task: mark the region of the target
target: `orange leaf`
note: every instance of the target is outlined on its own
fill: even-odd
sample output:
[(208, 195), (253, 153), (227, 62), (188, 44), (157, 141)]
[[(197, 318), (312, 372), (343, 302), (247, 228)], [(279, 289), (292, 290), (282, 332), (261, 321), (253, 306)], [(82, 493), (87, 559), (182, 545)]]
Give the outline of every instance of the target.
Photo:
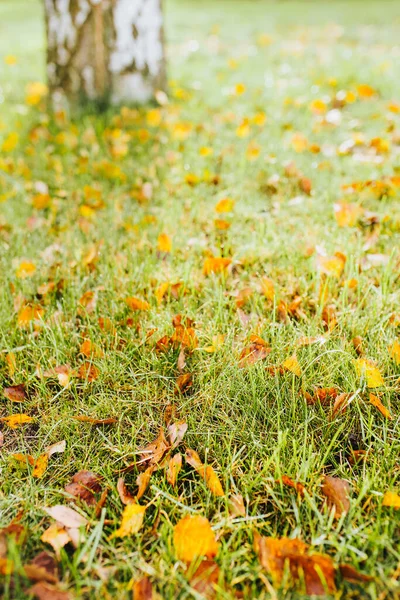
[(25, 424), (32, 422), (34, 419), (31, 417), (25, 414), (15, 414), (10, 416), (2, 417), (0, 420), (1, 421), (5, 422), (11, 429), (15, 429)]
[(348, 512), (350, 508), (350, 502), (349, 498), (351, 487), (347, 481), (336, 477), (326, 476), (323, 481), (322, 490), (323, 495), (327, 498), (329, 508), (334, 508), (336, 518), (340, 517), (343, 514)]
[(3, 389), (3, 395), (8, 399), (13, 402), (21, 402), (25, 401), (27, 397), (24, 385), (20, 383), (19, 385), (7, 387)]
[(186, 460), (197, 472), (205, 481), (207, 486), (214, 495), (221, 497), (225, 495), (225, 494), (218, 476), (212, 467), (208, 465), (204, 465), (196, 451), (188, 448), (186, 451)]
[(393, 418), (390, 412), (382, 403), (378, 396), (375, 395), (371, 393), (369, 397), (369, 399), (370, 403), (378, 409), (384, 417), (390, 420), (394, 419)]
[(161, 233), (158, 237), (157, 247), (160, 252), (169, 253), (171, 252), (172, 248), (172, 243), (171, 239), (167, 234), (163, 233)]
[(208, 520), (204, 517), (200, 516), (187, 516), (180, 520), (174, 528), (173, 540), (176, 554), (179, 560), (189, 563), (198, 558), (204, 556), (208, 558), (213, 558), (218, 553), (218, 544), (216, 540), (215, 535)]
[(37, 458), (34, 464), (34, 465), (32, 476), (35, 478), (41, 478), (44, 474), (47, 468), (48, 462), (49, 459), (48, 454), (43, 454)]
[(173, 456), (168, 462), (168, 466), (166, 476), (168, 483), (174, 487), (175, 487), (177, 478), (182, 466), (182, 456), (179, 452)]
[(384, 495), (382, 503), (382, 506), (390, 507), (398, 509), (400, 509), (400, 495), (394, 492), (388, 491), (387, 490)]
[(261, 289), (263, 294), (268, 300), (273, 301), (275, 297), (275, 286), (273, 280), (267, 277), (263, 277), (261, 281)]
[(205, 259), (203, 267), (203, 274), (207, 276), (213, 273), (220, 273), (225, 271), (231, 263), (233, 261), (229, 258), (217, 257), (209, 257)]
[(391, 358), (395, 361), (396, 365), (400, 365), (400, 342), (396, 339), (390, 348), (389, 346), (389, 354)]
[(139, 299), (134, 297), (129, 297), (125, 299), (126, 303), (131, 310), (139, 311), (141, 310), (146, 311), (150, 309), (150, 306), (148, 302)]

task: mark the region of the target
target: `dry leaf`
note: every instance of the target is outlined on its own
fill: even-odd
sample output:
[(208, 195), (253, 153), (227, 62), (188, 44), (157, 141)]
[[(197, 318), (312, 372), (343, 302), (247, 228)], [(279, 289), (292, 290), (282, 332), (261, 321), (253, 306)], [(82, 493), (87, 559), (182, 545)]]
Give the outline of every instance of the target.
[(353, 346), (358, 356), (362, 356), (364, 354), (363, 347), (363, 341), (361, 337), (359, 336), (357, 336), (352, 339)]
[(212, 560), (203, 560), (195, 571), (190, 580), (190, 584), (193, 589), (204, 598), (207, 600), (212, 600), (216, 595), (216, 587), (218, 583), (220, 572), (219, 566)]
[(349, 498), (351, 489), (350, 484), (345, 480), (336, 477), (326, 476), (323, 481), (321, 490), (324, 496), (326, 497), (329, 508), (334, 508), (335, 512), (335, 517), (338, 518), (349, 511), (350, 507), (350, 502)]
[(76, 420), (96, 425), (100, 424), (101, 425), (105, 425), (112, 424), (117, 422), (117, 418), (111, 418), (99, 419), (83, 415), (81, 416), (74, 416), (73, 418)]
[(227, 197), (222, 199), (215, 205), (215, 209), (217, 213), (225, 213), (230, 212), (233, 210), (235, 202), (230, 198)]
[(61, 441), (53, 444), (47, 447), (46, 447), (45, 451), (48, 457), (50, 458), (53, 454), (58, 453), (62, 453), (65, 451), (66, 447), (66, 439)]
[(56, 583), (58, 580), (58, 573), (57, 564), (53, 556), (52, 556), (46, 552), (41, 552), (36, 555), (34, 559), (23, 567), (25, 574), (31, 581), (45, 581), (51, 583)]
[(169, 253), (171, 252), (172, 248), (172, 243), (171, 239), (167, 234), (163, 233), (158, 236), (157, 247), (160, 252)]
[(339, 564), (339, 570), (342, 578), (353, 583), (364, 583), (369, 582), (374, 580), (374, 577), (366, 575), (357, 571), (355, 568), (350, 565), (344, 564)]
[(400, 365), (400, 342), (396, 339), (393, 344), (388, 349), (390, 357), (395, 361), (396, 365)]
[(3, 395), (9, 400), (13, 402), (24, 402), (27, 398), (25, 387), (23, 384), (3, 388)]
[(185, 392), (192, 387), (193, 383), (192, 378), (192, 374), (190, 373), (186, 373), (179, 376), (178, 376), (175, 383), (177, 392), (183, 393)]
[(365, 378), (368, 387), (373, 388), (380, 387), (385, 385), (383, 378), (378, 368), (371, 360), (363, 358), (359, 358), (354, 361), (355, 368), (358, 376), (361, 378)]
[(161, 426), (158, 437), (141, 451), (140, 460), (138, 464), (146, 463), (150, 466), (159, 464), (164, 456), (165, 453), (170, 449), (170, 445), (165, 437), (164, 431)]
[(345, 265), (346, 259), (343, 254), (339, 253), (334, 254), (336, 255), (330, 257), (326, 256), (318, 255), (317, 261), (318, 267), (320, 272), (328, 276), (334, 277), (339, 279), (342, 274)]
[(250, 339), (251, 344), (243, 348), (240, 355), (239, 362), (239, 367), (242, 368), (246, 366), (252, 365), (260, 361), (265, 359), (271, 351), (267, 344), (263, 339), (258, 336), (252, 335)]
[(125, 299), (126, 303), (131, 310), (138, 311), (146, 311), (150, 309), (150, 306), (148, 302), (139, 299), (134, 297), (129, 297)]
[(80, 379), (87, 380), (85, 381), (91, 382), (95, 380), (99, 377), (99, 372), (97, 368), (92, 364), (88, 361), (85, 361), (80, 367), (78, 371), (78, 375)]
[(182, 465), (182, 456), (180, 453), (176, 453), (168, 462), (167, 471), (166, 476), (168, 483), (174, 487), (176, 484), (177, 477), (181, 469)]
[(126, 505), (122, 515), (121, 526), (110, 536), (110, 540), (117, 537), (124, 537), (135, 534), (141, 529), (143, 523), (146, 507), (140, 505), (135, 503), (131, 503)]
[(243, 496), (240, 494), (232, 494), (228, 500), (229, 512), (232, 517), (242, 517), (246, 516), (246, 512), (244, 504)]
[(376, 407), (383, 416), (388, 419), (392, 421), (393, 417), (390, 412), (382, 403), (379, 397), (371, 393), (369, 396), (369, 400), (372, 405)]
[(33, 470), (32, 475), (35, 478), (41, 478), (44, 474), (47, 468), (49, 458), (48, 454), (45, 453), (38, 457), (35, 462)]
[(172, 450), (179, 446), (183, 439), (186, 433), (188, 426), (185, 421), (178, 421), (168, 425), (168, 435), (170, 442)]
[(16, 429), (21, 426), (28, 423), (32, 422), (34, 419), (31, 417), (25, 414), (15, 414), (13, 415), (12, 415), (0, 418), (0, 421), (2, 421), (12, 429)]
[(70, 592), (62, 591), (53, 585), (43, 582), (38, 582), (28, 590), (28, 593), (32, 595), (39, 600), (72, 600), (72, 596), (68, 593)]
[(394, 492), (388, 491), (387, 490), (384, 495), (382, 503), (382, 506), (390, 507), (398, 509), (400, 509), (400, 495)]
[(135, 502), (136, 500), (135, 496), (134, 496), (128, 491), (123, 478), (119, 478), (117, 484), (117, 490), (122, 503), (125, 505), (127, 505)]
[(187, 461), (205, 481), (207, 486), (212, 493), (217, 496), (221, 497), (225, 495), (225, 494), (218, 476), (212, 467), (208, 465), (207, 466), (203, 464), (197, 452), (191, 449), (187, 449), (185, 457)]
[(294, 355), (285, 360), (282, 364), (282, 367), (291, 372), (298, 377), (301, 377), (302, 371), (296, 355), (294, 353)]
[(263, 294), (266, 298), (272, 302), (273, 302), (276, 294), (275, 293), (275, 286), (273, 280), (267, 277), (263, 277), (261, 281), (261, 290)]
[(148, 577), (144, 577), (139, 580), (134, 582), (133, 587), (133, 600), (153, 600), (153, 590), (152, 585)]
[(44, 512), (45, 512), (63, 526), (67, 528), (78, 528), (87, 525), (88, 523), (87, 519), (71, 508), (63, 505), (56, 505), (52, 507), (47, 507), (43, 508)]
[(272, 577), (275, 585), (280, 586), (287, 566), (293, 582), (298, 585), (304, 582), (305, 590), (308, 595), (326, 596), (327, 592), (334, 593), (336, 589), (335, 582), (335, 569), (331, 558), (325, 554), (311, 553), (308, 545), (297, 539), (262, 537), (256, 534), (255, 539), (255, 548), (262, 566)]
[(220, 273), (225, 272), (227, 268), (228, 268), (232, 261), (230, 258), (216, 257), (209, 257), (205, 259), (203, 267), (203, 275), (207, 276), (213, 273)]
[(58, 559), (60, 559), (60, 550), (67, 544), (71, 541), (71, 537), (64, 528), (56, 523), (54, 523), (41, 535), (41, 541), (42, 541), (51, 545), (55, 551)]
[(190, 563), (197, 558), (204, 556), (210, 559), (216, 556), (218, 549), (218, 544), (216, 540), (215, 535), (208, 520), (204, 517), (200, 516), (186, 516), (178, 522), (174, 529), (173, 539), (176, 554), (178, 559), (184, 562)]
[(149, 484), (151, 476), (155, 468), (155, 466), (149, 466), (144, 472), (139, 474), (136, 480), (136, 482), (138, 486), (138, 491), (136, 497), (137, 502), (141, 497), (142, 497), (146, 490)]
[(93, 505), (97, 502), (94, 494), (101, 491), (101, 480), (100, 476), (93, 472), (84, 470), (82, 470), (73, 475), (71, 482), (65, 486), (65, 491), (69, 494), (89, 505)]
[(284, 485), (292, 488), (295, 489), (300, 496), (304, 496), (304, 493), (305, 489), (304, 485), (298, 482), (294, 482), (291, 478), (286, 475), (283, 475), (279, 480), (278, 478), (277, 482), (281, 482)]

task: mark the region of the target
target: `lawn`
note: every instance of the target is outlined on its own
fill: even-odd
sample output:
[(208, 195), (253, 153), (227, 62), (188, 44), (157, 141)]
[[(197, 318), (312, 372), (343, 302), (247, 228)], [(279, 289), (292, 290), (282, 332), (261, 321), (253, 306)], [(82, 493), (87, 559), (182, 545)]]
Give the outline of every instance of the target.
[[(166, 9), (169, 69), (168, 102), (138, 109), (125, 107), (105, 114), (47, 115), (44, 86), (44, 32), (39, 1), (0, 0), (0, 385), (4, 392), (1, 405), (0, 573), (3, 599), (28, 597), (38, 569), (24, 568), (43, 550), (58, 564), (58, 577), (48, 578), (53, 592), (46, 599), (215, 598), (298, 599), (317, 590), (323, 598), (396, 598), (400, 592), (399, 450), (400, 342), (399, 240), (400, 224), (400, 9), (395, 0), (320, 1), (167, 0)], [(78, 540), (66, 522), (58, 526), (47, 510), (62, 504), (88, 520)], [(80, 485), (66, 487), (81, 469), (95, 473), (93, 493)], [(127, 533), (119, 529), (122, 517), (133, 507), (141, 513)], [(171, 443), (171, 429), (185, 434), (179, 445)], [(123, 478), (131, 498), (116, 490), (119, 478)], [(168, 439), (142, 451), (158, 437), (162, 427)], [(182, 464), (174, 483), (172, 473), (181, 453)], [(144, 590), (146, 577), (153, 584), (153, 596)]]

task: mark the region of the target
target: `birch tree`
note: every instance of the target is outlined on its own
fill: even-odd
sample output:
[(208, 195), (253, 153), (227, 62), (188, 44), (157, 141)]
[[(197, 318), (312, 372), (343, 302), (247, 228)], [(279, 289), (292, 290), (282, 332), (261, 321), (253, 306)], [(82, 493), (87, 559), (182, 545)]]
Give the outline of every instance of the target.
[(55, 104), (60, 106), (65, 103), (74, 104), (87, 100), (116, 103), (127, 102), (144, 102), (151, 99), (157, 89), (163, 89), (165, 82), (165, 64), (163, 34), (163, 20), (161, 0), (44, 0), (47, 32), (47, 67), (49, 90)]

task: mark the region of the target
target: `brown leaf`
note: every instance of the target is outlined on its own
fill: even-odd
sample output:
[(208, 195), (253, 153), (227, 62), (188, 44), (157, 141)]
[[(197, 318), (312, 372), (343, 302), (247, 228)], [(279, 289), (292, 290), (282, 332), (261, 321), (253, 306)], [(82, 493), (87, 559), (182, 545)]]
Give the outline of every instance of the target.
[(336, 397), (335, 401), (332, 408), (332, 418), (336, 417), (339, 413), (343, 413), (347, 408), (349, 404), (349, 403), (354, 396), (354, 394), (350, 393), (342, 393)]
[(357, 336), (352, 339), (353, 346), (358, 356), (362, 356), (364, 354), (363, 347), (363, 340), (361, 336)]
[(46, 552), (40, 552), (32, 561), (23, 567), (26, 576), (33, 581), (45, 581), (51, 583), (56, 583), (58, 580), (58, 573), (57, 564), (53, 556), (52, 556)]
[(335, 517), (338, 518), (349, 511), (350, 507), (350, 502), (349, 498), (351, 490), (350, 484), (347, 481), (340, 478), (330, 476), (326, 476), (323, 481), (321, 490), (324, 496), (326, 497), (329, 508), (334, 508), (335, 512)]
[(13, 402), (24, 402), (27, 398), (25, 387), (23, 384), (3, 388), (3, 395), (9, 400)]
[(119, 478), (117, 484), (117, 490), (122, 503), (125, 505), (133, 503), (136, 501), (136, 498), (128, 491), (123, 478)]
[(228, 503), (229, 507), (229, 512), (232, 517), (237, 517), (246, 516), (246, 512), (244, 504), (243, 496), (240, 494), (234, 494), (230, 496)]
[(300, 496), (304, 496), (304, 493), (305, 489), (304, 485), (298, 482), (294, 482), (291, 478), (286, 475), (283, 475), (279, 480), (278, 478), (277, 482), (281, 482), (284, 485), (292, 488), (295, 489)]
[(100, 476), (93, 472), (84, 470), (82, 470), (73, 475), (71, 482), (65, 486), (65, 491), (73, 496), (77, 499), (81, 500), (87, 504), (92, 505), (96, 504), (95, 493), (101, 491), (101, 480)]
[(339, 564), (339, 570), (342, 578), (353, 583), (361, 583), (373, 581), (374, 577), (363, 574), (356, 570), (353, 566), (345, 564)]
[(181, 372), (185, 369), (186, 363), (185, 352), (185, 348), (183, 347), (181, 347), (178, 358), (177, 363), (177, 368), (179, 372)]
[(369, 397), (369, 399), (370, 403), (378, 409), (384, 417), (390, 420), (393, 420), (393, 417), (390, 412), (383, 404), (380, 399), (377, 395), (371, 393)]
[(178, 451), (168, 462), (168, 466), (166, 476), (168, 483), (174, 487), (176, 484), (177, 477), (182, 466), (182, 456)]
[(220, 571), (219, 566), (212, 560), (203, 560), (195, 571), (190, 580), (190, 586), (194, 589), (207, 600), (213, 599), (216, 595), (216, 587), (218, 583)]
[(184, 373), (186, 374), (181, 374), (176, 380), (176, 392), (185, 393), (188, 389), (192, 387), (193, 383), (192, 378), (192, 374), (190, 373)]
[(251, 344), (243, 348), (240, 355), (239, 362), (239, 367), (241, 368), (252, 365), (260, 361), (265, 359), (271, 351), (266, 342), (257, 336), (251, 336), (250, 340)]
[(136, 497), (136, 501), (137, 501), (142, 497), (146, 490), (149, 484), (151, 476), (155, 468), (155, 466), (150, 466), (143, 472), (139, 474), (136, 480), (136, 482), (138, 486), (138, 491)]
[(152, 585), (148, 577), (143, 577), (143, 578), (134, 582), (133, 587), (133, 600), (153, 600), (153, 590)]
[(212, 493), (216, 496), (223, 497), (225, 494), (218, 476), (214, 470), (210, 465), (204, 465), (196, 451), (188, 448), (186, 451), (186, 460), (197, 472), (204, 480), (207, 486)]
[(112, 424), (117, 422), (117, 418), (111, 418), (99, 419), (83, 415), (79, 416), (72, 417), (76, 420), (96, 425), (105, 425)]
[(56, 506), (42, 508), (45, 512), (63, 526), (67, 528), (78, 528), (87, 525), (88, 522), (86, 518), (79, 514), (78, 512), (71, 508), (63, 505), (54, 505)]
[(47, 583), (42, 582), (38, 582), (28, 590), (28, 593), (32, 595), (39, 600), (71, 600), (71, 596), (69, 592), (63, 591), (56, 587)]
[(304, 581), (305, 590), (308, 595), (314, 595), (325, 596), (327, 592), (334, 593), (336, 589), (335, 584), (335, 569), (332, 560), (329, 556), (316, 553), (311, 554), (309, 546), (300, 540), (297, 539), (262, 537), (256, 533), (255, 540), (255, 547), (260, 563), (271, 575), (276, 586), (280, 586), (287, 564), (293, 581), (297, 585)]
[(173, 423), (168, 426), (168, 434), (171, 446), (172, 446), (172, 450), (179, 446), (183, 439), (188, 427), (187, 423), (184, 421), (180, 421)]
[(158, 437), (141, 451), (141, 458), (138, 464), (142, 464), (145, 463), (149, 466), (156, 465), (160, 463), (165, 453), (171, 448), (167, 440), (166, 440), (163, 428), (161, 426)]
[(91, 382), (95, 380), (99, 377), (99, 371), (94, 365), (87, 361), (85, 361), (80, 367), (78, 371), (78, 377), (81, 379), (86, 380), (89, 382)]
[(336, 399), (340, 392), (334, 386), (329, 388), (314, 388), (314, 396), (308, 395), (306, 396), (307, 404), (314, 404), (318, 402), (323, 406), (329, 405)]

